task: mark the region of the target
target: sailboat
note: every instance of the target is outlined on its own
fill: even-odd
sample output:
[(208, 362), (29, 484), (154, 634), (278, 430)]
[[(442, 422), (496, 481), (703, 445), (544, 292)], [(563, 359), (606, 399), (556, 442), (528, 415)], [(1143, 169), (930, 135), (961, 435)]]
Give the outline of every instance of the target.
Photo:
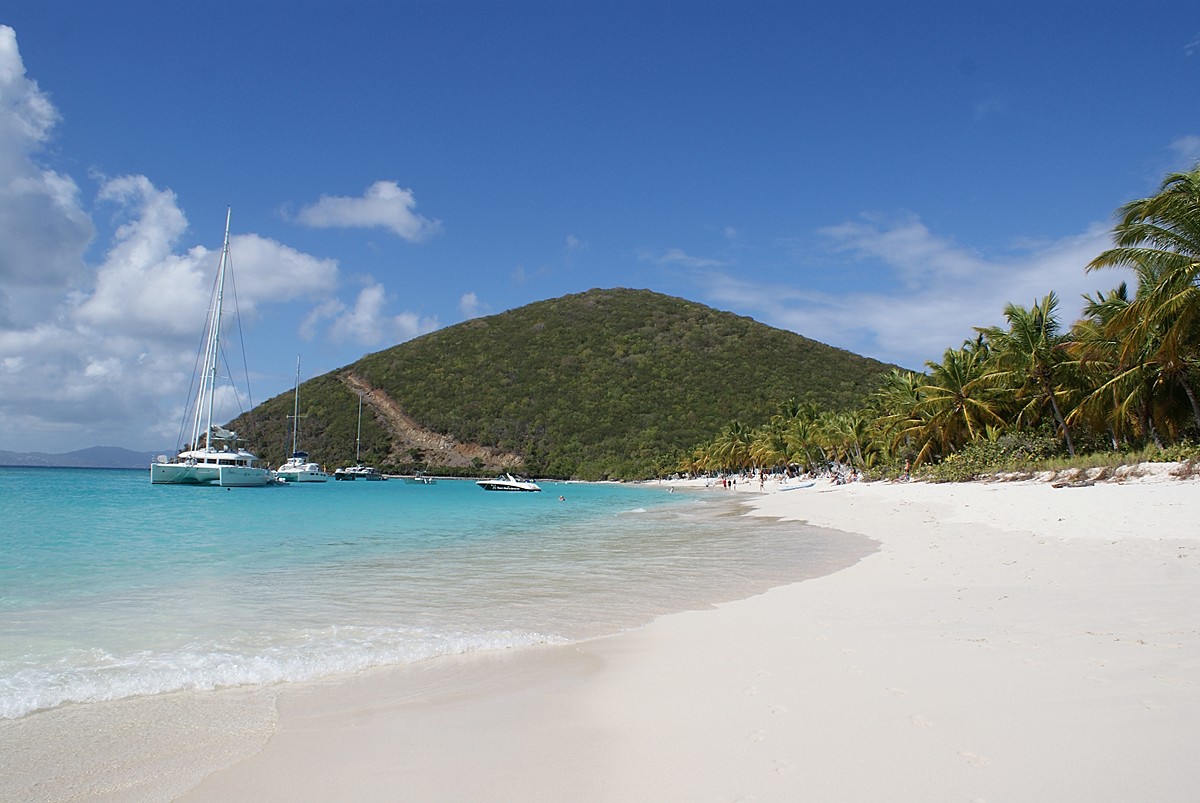
[(358, 426), (356, 438), (356, 462), (354, 466), (337, 469), (334, 473), (335, 480), (352, 480), (361, 479), (378, 481), (386, 478), (375, 467), (362, 466), (360, 454), (362, 410), (362, 397), (360, 393), (358, 408)]
[(299, 410), (300, 358), (298, 354), (297, 361), (294, 400), (294, 411), (292, 417), (292, 455), (275, 473), (278, 478), (287, 482), (324, 482), (328, 481), (328, 475), (318, 463), (308, 461), (309, 454), (298, 449)]
[(173, 459), (161, 454), (150, 467), (151, 484), (202, 485), (217, 485), (225, 487), (265, 486), (275, 481), (270, 469), (257, 465), (257, 456), (239, 446), (237, 434), (213, 423), (213, 399), (216, 389), (216, 377), (220, 355), (220, 333), (225, 279), (229, 263), (229, 250), (231, 210), (227, 209), (225, 233), (216, 282), (204, 335), (204, 363), (194, 407), (190, 448), (180, 451)]

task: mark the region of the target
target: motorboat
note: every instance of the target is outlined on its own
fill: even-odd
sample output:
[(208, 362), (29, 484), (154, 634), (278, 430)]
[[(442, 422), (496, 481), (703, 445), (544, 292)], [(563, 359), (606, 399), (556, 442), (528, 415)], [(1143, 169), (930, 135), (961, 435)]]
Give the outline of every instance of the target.
[(231, 211), (227, 209), (224, 239), (215, 283), (202, 343), (203, 359), (199, 388), (192, 407), (192, 424), (190, 445), (171, 458), (161, 454), (150, 466), (151, 484), (182, 485), (216, 485), (226, 487), (246, 487), (265, 486), (276, 482), (274, 475), (268, 468), (257, 465), (257, 456), (238, 445), (239, 439), (236, 433), (213, 423), (214, 402), (218, 365), (221, 361), (220, 336), (224, 290), (227, 271), (231, 271), (229, 252)]
[(298, 449), (299, 411), (300, 359), (298, 355), (297, 360), (294, 399), (294, 411), (292, 417), (292, 456), (274, 472), (278, 478), (286, 482), (324, 482), (328, 481), (329, 476), (318, 463), (309, 461), (309, 454)]
[(361, 479), (371, 481), (380, 481), (386, 479), (384, 475), (375, 468), (368, 466), (356, 465), (335, 470), (334, 475), (335, 480), (357, 480)]
[(431, 485), (436, 484), (436, 479), (420, 472), (413, 475), (403, 477), (404, 482), (408, 484)]
[(477, 485), (485, 490), (494, 491), (539, 492), (543, 490), (533, 481), (514, 477), (513, 475), (507, 473), (493, 479), (486, 479), (477, 481)]

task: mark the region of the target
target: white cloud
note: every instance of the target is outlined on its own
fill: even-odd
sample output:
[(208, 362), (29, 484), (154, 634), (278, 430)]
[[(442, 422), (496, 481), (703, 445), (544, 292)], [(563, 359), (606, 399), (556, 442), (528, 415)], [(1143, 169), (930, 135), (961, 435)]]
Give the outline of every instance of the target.
[(74, 288), (86, 280), (87, 270), (83, 257), (95, 230), (80, 205), (78, 187), (72, 179), (40, 167), (34, 159), (45, 146), (60, 115), (33, 80), (27, 78), (13, 28), (0, 24), (0, 217), (6, 229), (0, 233), (0, 326), (30, 326), (45, 318), (65, 286)]
[(1182, 170), (1192, 170), (1200, 161), (1200, 135), (1187, 135), (1176, 138), (1170, 145), (1170, 149), (1177, 154), (1183, 162), (1180, 168)]
[(477, 296), (474, 292), (469, 292), (462, 295), (459, 302), (459, 310), (460, 314), (464, 320), (471, 319), (479, 316), (486, 309), (486, 305), (481, 304)]
[(42, 143), (59, 119), (59, 114), (34, 81), (28, 78), (18, 48), (15, 30), (9, 26), (0, 24), (0, 96), (5, 112), (0, 119), (0, 135), (6, 144), (24, 145), (23, 152), (32, 151)]
[(321, 228), (366, 228), (383, 227), (411, 242), (419, 242), (439, 232), (441, 228), (440, 221), (429, 219), (415, 213), (416, 201), (411, 189), (401, 189), (395, 181), (379, 181), (368, 187), (362, 198), (323, 196), (314, 204), (301, 208), (296, 220), (305, 225)]
[(336, 260), (316, 258), (273, 240), (254, 234), (231, 235), (230, 249), (237, 276), (237, 290), (243, 313), (254, 310), (266, 303), (279, 303), (304, 298), (319, 298), (333, 292), (337, 284), (338, 265)]
[(992, 96), (984, 99), (975, 103), (973, 109), (974, 115), (974, 120), (978, 122), (991, 117), (1004, 114), (1008, 108), (1008, 104), (1004, 99)]
[(822, 229), (829, 254), (848, 255), (869, 263), (874, 273), (868, 286), (837, 288), (756, 282), (725, 272), (705, 272), (702, 284), (704, 294), (715, 303), (744, 311), (763, 321), (842, 348), (915, 369), (975, 335), (972, 327), (1003, 324), (1003, 306), (1010, 302), (1028, 306), (1052, 290), (1061, 297), (1060, 311), (1065, 326), (1074, 321), (1082, 309), (1081, 294), (1117, 286), (1126, 277), (1117, 271), (1086, 274), (1083, 266), (1110, 245), (1108, 228), (1098, 223), (1078, 234), (1032, 247), (1019, 247), (1003, 259), (986, 259), (931, 233), (917, 218), (887, 222), (874, 218)]
[(674, 265), (693, 269), (698, 268), (719, 267), (729, 265), (724, 261), (715, 259), (691, 256), (679, 248), (672, 248), (661, 251), (653, 249), (641, 249), (636, 253), (640, 260), (660, 265)]
[[(181, 255), (175, 250), (188, 225), (172, 191), (156, 189), (144, 176), (133, 176), (110, 180), (100, 190), (100, 199), (118, 204), (121, 212), (131, 218), (116, 230), (114, 244), (96, 273), (95, 290), (80, 302), (74, 317), (83, 324), (116, 332), (136, 333), (151, 330), (162, 336), (195, 337), (208, 311), (197, 299), (208, 299), (220, 257), (219, 248), (193, 247)], [(251, 316), (260, 305), (329, 294), (336, 286), (337, 266), (333, 260), (320, 260), (258, 235), (231, 235), (230, 260), (237, 305), (243, 315)], [(223, 232), (211, 232), (211, 239), (219, 242)]]
[(914, 288), (935, 280), (962, 278), (981, 272), (985, 263), (971, 252), (956, 247), (946, 239), (934, 236), (920, 220), (911, 215), (896, 219), (889, 219), (880, 215), (864, 215), (858, 220), (818, 230), (833, 253), (848, 254), (861, 260), (877, 260), (886, 262), (906, 286)]
[(385, 309), (390, 300), (383, 285), (373, 280), (368, 280), (366, 286), (360, 291), (353, 307), (348, 307), (336, 300), (325, 303), (311, 314), (305, 322), (302, 331), (312, 333), (322, 319), (330, 319), (329, 336), (336, 342), (353, 342), (368, 346), (384, 345), (389, 346), (435, 330), (440, 326), (436, 318), (423, 317), (407, 311), (394, 315), (386, 314)]

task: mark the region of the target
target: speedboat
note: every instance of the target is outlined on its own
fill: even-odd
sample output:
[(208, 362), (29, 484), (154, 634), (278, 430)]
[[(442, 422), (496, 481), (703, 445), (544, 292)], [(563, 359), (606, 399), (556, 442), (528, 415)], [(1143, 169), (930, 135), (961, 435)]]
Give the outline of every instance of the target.
[(496, 478), (477, 481), (477, 485), (485, 490), (496, 491), (540, 492), (542, 488), (530, 480), (517, 478), (507, 473)]

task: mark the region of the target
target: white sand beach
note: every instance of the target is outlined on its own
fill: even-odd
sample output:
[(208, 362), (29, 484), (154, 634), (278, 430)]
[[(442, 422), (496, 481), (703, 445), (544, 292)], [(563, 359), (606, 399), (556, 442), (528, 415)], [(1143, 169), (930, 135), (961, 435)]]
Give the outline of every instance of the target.
[(700, 491), (743, 494), (753, 515), (785, 517), (871, 536), (881, 549), (851, 568), (712, 609), (667, 616), (638, 631), (580, 644), (434, 662), (418, 671), (368, 673), (348, 682), (283, 690), (274, 733), (261, 751), (203, 779), (184, 800), (657, 801), (1191, 801), (1200, 787), (1200, 766), (1194, 759), (1200, 723), (1200, 482), (1173, 478), (1163, 466), (1149, 476), (1068, 489), (1037, 481), (940, 485), (917, 483), (827, 484), (782, 493)]

